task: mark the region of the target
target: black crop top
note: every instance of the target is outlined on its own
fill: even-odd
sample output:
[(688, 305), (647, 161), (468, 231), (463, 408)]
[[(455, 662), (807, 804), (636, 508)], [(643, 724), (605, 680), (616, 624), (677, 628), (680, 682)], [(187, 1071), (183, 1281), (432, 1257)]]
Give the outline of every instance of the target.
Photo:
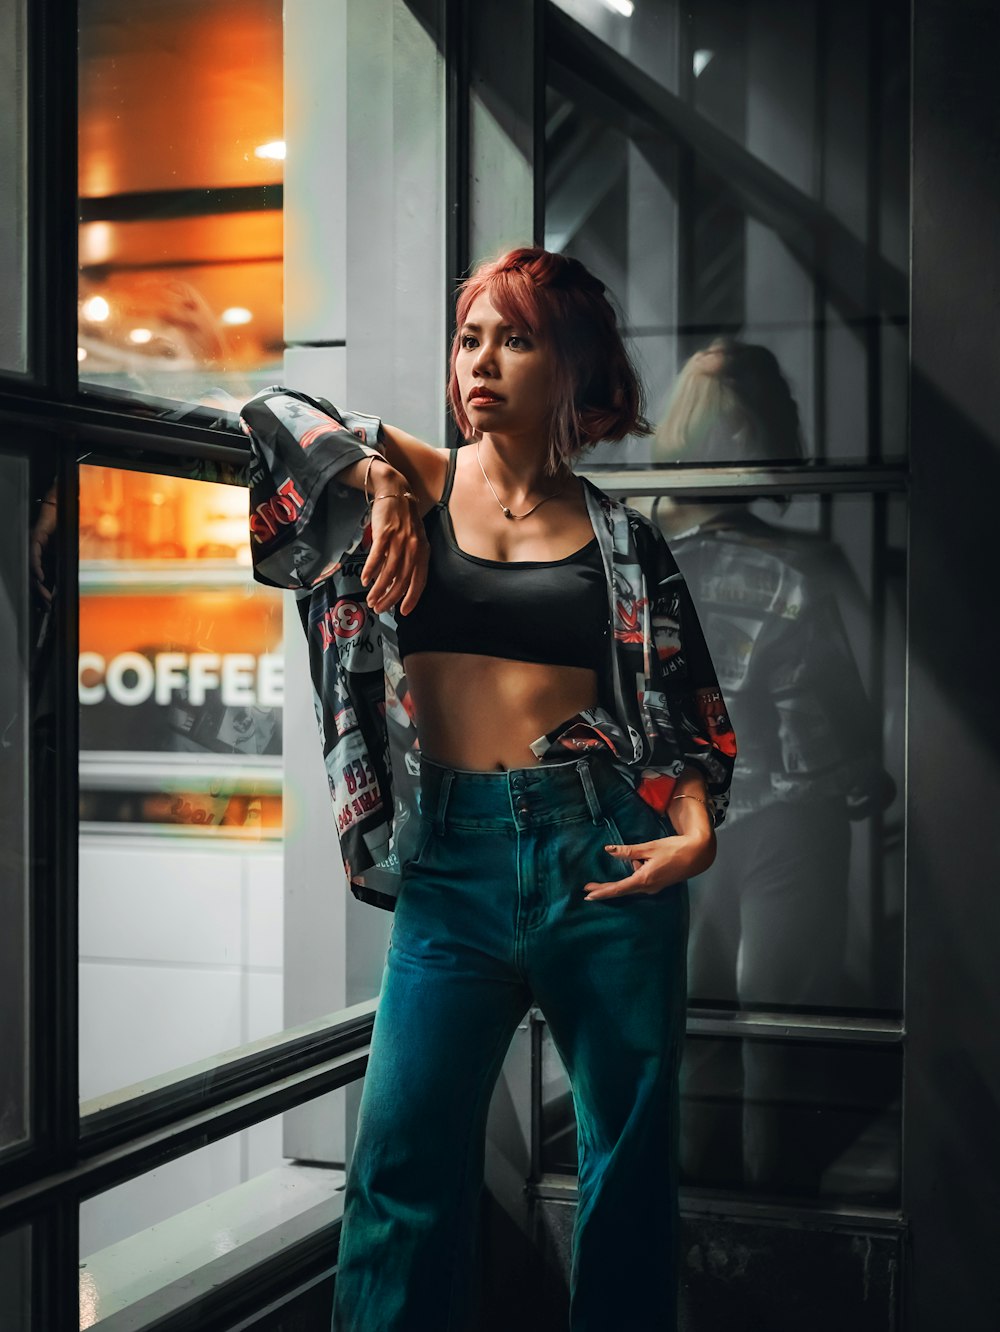
[(610, 626), (607, 582), (597, 537), (567, 557), (552, 561), (496, 561), (468, 554), (457, 546), (448, 506), (455, 472), (457, 448), (451, 448), (447, 476), (442, 497), (424, 517), (424, 524), (430, 547), (427, 582), (417, 604), (407, 616), (397, 612), (396, 621), (400, 659), (419, 651), (443, 651), (489, 655), (507, 659), (587, 667), (598, 671), (603, 700), (610, 652)]

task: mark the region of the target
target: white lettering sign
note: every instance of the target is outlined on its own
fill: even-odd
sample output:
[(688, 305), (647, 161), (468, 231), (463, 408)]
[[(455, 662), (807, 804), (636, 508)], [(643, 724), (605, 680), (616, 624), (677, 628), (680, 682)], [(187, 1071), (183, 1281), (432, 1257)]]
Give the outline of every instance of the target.
[(168, 706), (178, 692), (186, 691), (187, 701), (193, 706), (203, 706), (208, 696), (218, 693), (224, 707), (282, 707), (284, 699), (284, 662), (282, 654), (235, 654), (165, 652), (156, 654), (152, 660), (137, 652), (122, 652), (108, 661), (100, 652), (80, 652), (78, 670), (80, 703), (86, 705), (101, 704), (106, 698), (125, 706), (138, 706), (153, 697), (158, 705)]

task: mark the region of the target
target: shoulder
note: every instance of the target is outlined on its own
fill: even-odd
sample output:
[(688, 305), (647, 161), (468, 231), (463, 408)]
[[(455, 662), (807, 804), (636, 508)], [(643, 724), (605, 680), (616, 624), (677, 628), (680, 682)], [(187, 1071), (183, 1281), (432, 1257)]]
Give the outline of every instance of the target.
[(657, 524), (640, 511), (609, 494), (589, 479), (584, 478), (596, 494), (602, 507), (610, 517), (616, 513), (624, 515), (638, 562), (645, 568), (654, 568), (660, 572), (676, 573), (678, 568), (665, 536)]
[(654, 565), (661, 575), (665, 568), (669, 573), (678, 573), (678, 566), (666, 537), (656, 523), (646, 515), (628, 505), (622, 505), (632, 533), (640, 563)]

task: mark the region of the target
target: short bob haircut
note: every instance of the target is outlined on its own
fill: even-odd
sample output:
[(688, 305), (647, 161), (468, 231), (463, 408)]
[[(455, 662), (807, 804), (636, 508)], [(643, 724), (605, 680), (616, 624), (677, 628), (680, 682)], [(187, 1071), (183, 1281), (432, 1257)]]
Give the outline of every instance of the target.
[(462, 330), (472, 303), (485, 291), (499, 314), (534, 336), (550, 341), (556, 356), (549, 451), (545, 466), (546, 473), (554, 476), (562, 463), (569, 465), (583, 450), (603, 440), (618, 441), (631, 434), (650, 435), (653, 429), (644, 417), (644, 392), (619, 330), (618, 317), (605, 292), (604, 284), (576, 259), (536, 247), (524, 247), (481, 263), (459, 289), (447, 395), (452, 414), (465, 439), (476, 437), (460, 397), (455, 369)]
[(766, 347), (721, 336), (704, 349), (693, 354), (681, 370), (671, 394), (666, 413), (656, 431), (654, 461), (696, 461), (707, 463), (755, 461), (798, 462), (805, 456), (798, 408), (775, 355)]

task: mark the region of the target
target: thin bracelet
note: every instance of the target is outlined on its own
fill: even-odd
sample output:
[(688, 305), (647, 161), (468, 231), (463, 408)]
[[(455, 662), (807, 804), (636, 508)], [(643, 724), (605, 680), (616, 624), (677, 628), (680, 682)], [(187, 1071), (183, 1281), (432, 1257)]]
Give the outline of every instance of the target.
[(402, 498), (417, 501), (418, 497), (412, 492), (408, 490), (401, 492), (388, 492), (384, 494), (374, 496), (370, 502), (369, 507), (377, 500), (383, 498)]
[(677, 799), (686, 798), (693, 799), (707, 808), (708, 808), (708, 801), (694, 795), (686, 793), (677, 793), (671, 796), (671, 802)]
[(368, 490), (369, 479), (371, 468), (378, 457), (382, 456), (375, 452), (369, 458), (364, 479), (363, 487), (365, 498), (369, 508), (371, 507), (372, 500), (369, 499)]

